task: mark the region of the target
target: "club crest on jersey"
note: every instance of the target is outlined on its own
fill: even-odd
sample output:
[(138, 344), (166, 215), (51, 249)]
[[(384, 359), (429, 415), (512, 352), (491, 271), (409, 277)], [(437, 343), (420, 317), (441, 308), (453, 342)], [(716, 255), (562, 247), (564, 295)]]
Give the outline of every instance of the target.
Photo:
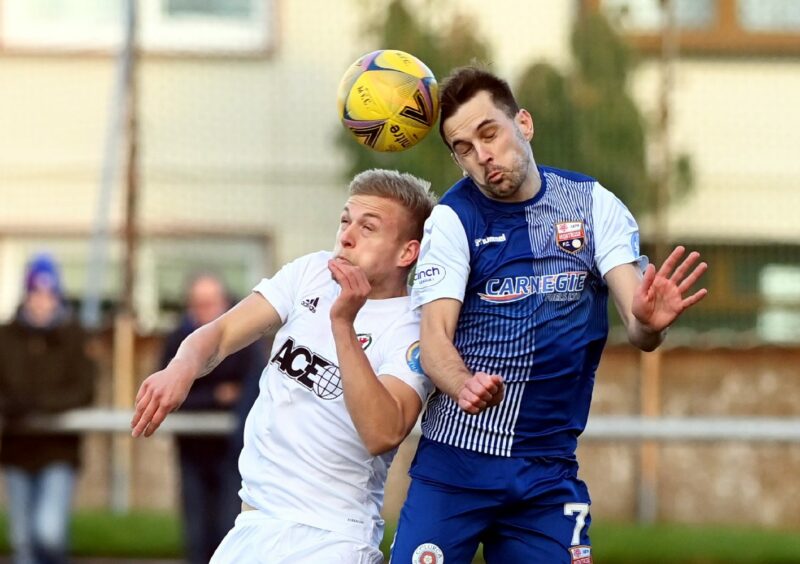
[(567, 252), (575, 254), (585, 247), (585, 233), (583, 221), (570, 221), (555, 224), (555, 239), (558, 247)]
[(578, 546), (573, 546), (568, 549), (571, 556), (571, 564), (592, 564), (591, 547), (583, 545)]
[(412, 554), (411, 564), (444, 564), (444, 555), (442, 550), (436, 544), (430, 543), (426, 543), (418, 546)]
[(330, 400), (338, 398), (343, 392), (339, 367), (329, 360), (302, 345), (296, 345), (293, 337), (289, 337), (270, 361), (281, 372), (324, 400)]
[(416, 341), (408, 347), (406, 354), (406, 358), (407, 364), (413, 371), (422, 375), (423, 371), (421, 366), (420, 353), (420, 341)]
[(364, 333), (360, 333), (356, 335), (358, 340), (363, 350), (365, 350), (370, 346), (372, 342), (372, 338), (371, 334)]

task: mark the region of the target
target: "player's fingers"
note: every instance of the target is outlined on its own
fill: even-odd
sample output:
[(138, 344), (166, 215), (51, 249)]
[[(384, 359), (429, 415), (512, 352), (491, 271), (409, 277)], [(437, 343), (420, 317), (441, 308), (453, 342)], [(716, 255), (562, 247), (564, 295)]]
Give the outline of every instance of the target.
[(656, 270), (654, 265), (650, 262), (645, 269), (640, 289), (641, 293), (646, 296), (652, 286), (656, 274)]
[(135, 438), (141, 436), (144, 431), (146, 430), (158, 408), (158, 402), (151, 400), (144, 404), (144, 408), (132, 431), (132, 436)]
[(343, 270), (336, 260), (332, 259), (328, 261), (328, 267), (331, 274), (334, 279), (338, 284), (344, 288), (346, 281), (346, 277)]
[(499, 387), (499, 383), (494, 376), (484, 373), (476, 373), (476, 378), (481, 387), (481, 391), (484, 391), (488, 393), (489, 397), (486, 397), (487, 394), (482, 394), (483, 399), (488, 399), (498, 391)]
[(163, 406), (161, 406), (156, 412), (153, 416), (144, 433), (144, 437), (150, 437), (158, 429), (165, 419), (169, 412), (170, 411)]
[(668, 279), (686, 250), (683, 246), (677, 246), (664, 262), (658, 272), (659, 275)]
[(707, 289), (704, 288), (699, 290), (692, 295), (682, 301), (682, 305), (684, 309), (692, 306), (702, 300), (708, 294)]
[(466, 389), (473, 395), (480, 400), (486, 401), (490, 400), (494, 392), (492, 390), (494, 384), (485, 382), (480, 376), (477, 375), (469, 380), (466, 385)]
[(693, 250), (686, 258), (678, 267), (672, 275), (670, 279), (677, 284), (682, 280), (683, 280), (687, 273), (697, 261), (701, 255), (697, 252)]
[(707, 263), (702, 262), (682, 281), (678, 288), (681, 293), (682, 294), (688, 291), (701, 276), (706, 272), (708, 267)]
[(141, 399), (146, 394), (150, 391), (150, 383), (148, 379), (145, 380), (140, 387), (138, 391), (135, 399), (135, 403), (138, 403)]
[(141, 390), (137, 397), (133, 417), (131, 423), (132, 428), (136, 427), (142, 416), (149, 402), (150, 398), (150, 392), (148, 389), (143, 396)]
[(464, 411), (470, 414), (476, 414), (480, 412), (480, 409), (470, 402), (462, 398), (459, 398), (458, 403), (459, 407)]

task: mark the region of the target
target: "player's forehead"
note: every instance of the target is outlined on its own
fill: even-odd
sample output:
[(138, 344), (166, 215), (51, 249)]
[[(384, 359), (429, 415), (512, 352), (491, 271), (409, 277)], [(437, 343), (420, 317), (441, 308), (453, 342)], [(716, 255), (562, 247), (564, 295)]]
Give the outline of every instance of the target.
[(371, 217), (383, 221), (391, 221), (395, 219), (401, 211), (401, 207), (398, 202), (390, 198), (376, 195), (359, 194), (350, 196), (344, 205), (342, 213), (347, 215), (352, 218), (366, 218)]
[(465, 102), (449, 117), (444, 122), (443, 130), (446, 138), (450, 142), (474, 135), (482, 128), (507, 120), (507, 116), (502, 109), (496, 106), (489, 92), (482, 90)]

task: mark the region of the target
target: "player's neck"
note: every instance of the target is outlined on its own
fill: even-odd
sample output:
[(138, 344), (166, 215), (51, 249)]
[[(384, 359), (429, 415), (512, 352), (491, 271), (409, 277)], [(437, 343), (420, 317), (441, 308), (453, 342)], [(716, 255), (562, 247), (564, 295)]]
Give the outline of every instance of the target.
[(372, 282), (372, 288), (367, 298), (371, 300), (375, 300), (388, 299), (406, 296), (408, 295), (408, 288), (405, 277), (401, 279), (393, 280), (386, 279), (382, 282)]

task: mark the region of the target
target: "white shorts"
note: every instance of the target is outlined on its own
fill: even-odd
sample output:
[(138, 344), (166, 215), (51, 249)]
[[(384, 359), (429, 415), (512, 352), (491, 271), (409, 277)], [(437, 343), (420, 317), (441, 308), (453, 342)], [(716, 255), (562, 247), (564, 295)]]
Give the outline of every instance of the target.
[(236, 519), (234, 528), (227, 534), (213, 555), (210, 564), (383, 564), (384, 560), (382, 552), (377, 548), (337, 533), (293, 522), (276, 519), (264, 515), (258, 510), (242, 512)]

